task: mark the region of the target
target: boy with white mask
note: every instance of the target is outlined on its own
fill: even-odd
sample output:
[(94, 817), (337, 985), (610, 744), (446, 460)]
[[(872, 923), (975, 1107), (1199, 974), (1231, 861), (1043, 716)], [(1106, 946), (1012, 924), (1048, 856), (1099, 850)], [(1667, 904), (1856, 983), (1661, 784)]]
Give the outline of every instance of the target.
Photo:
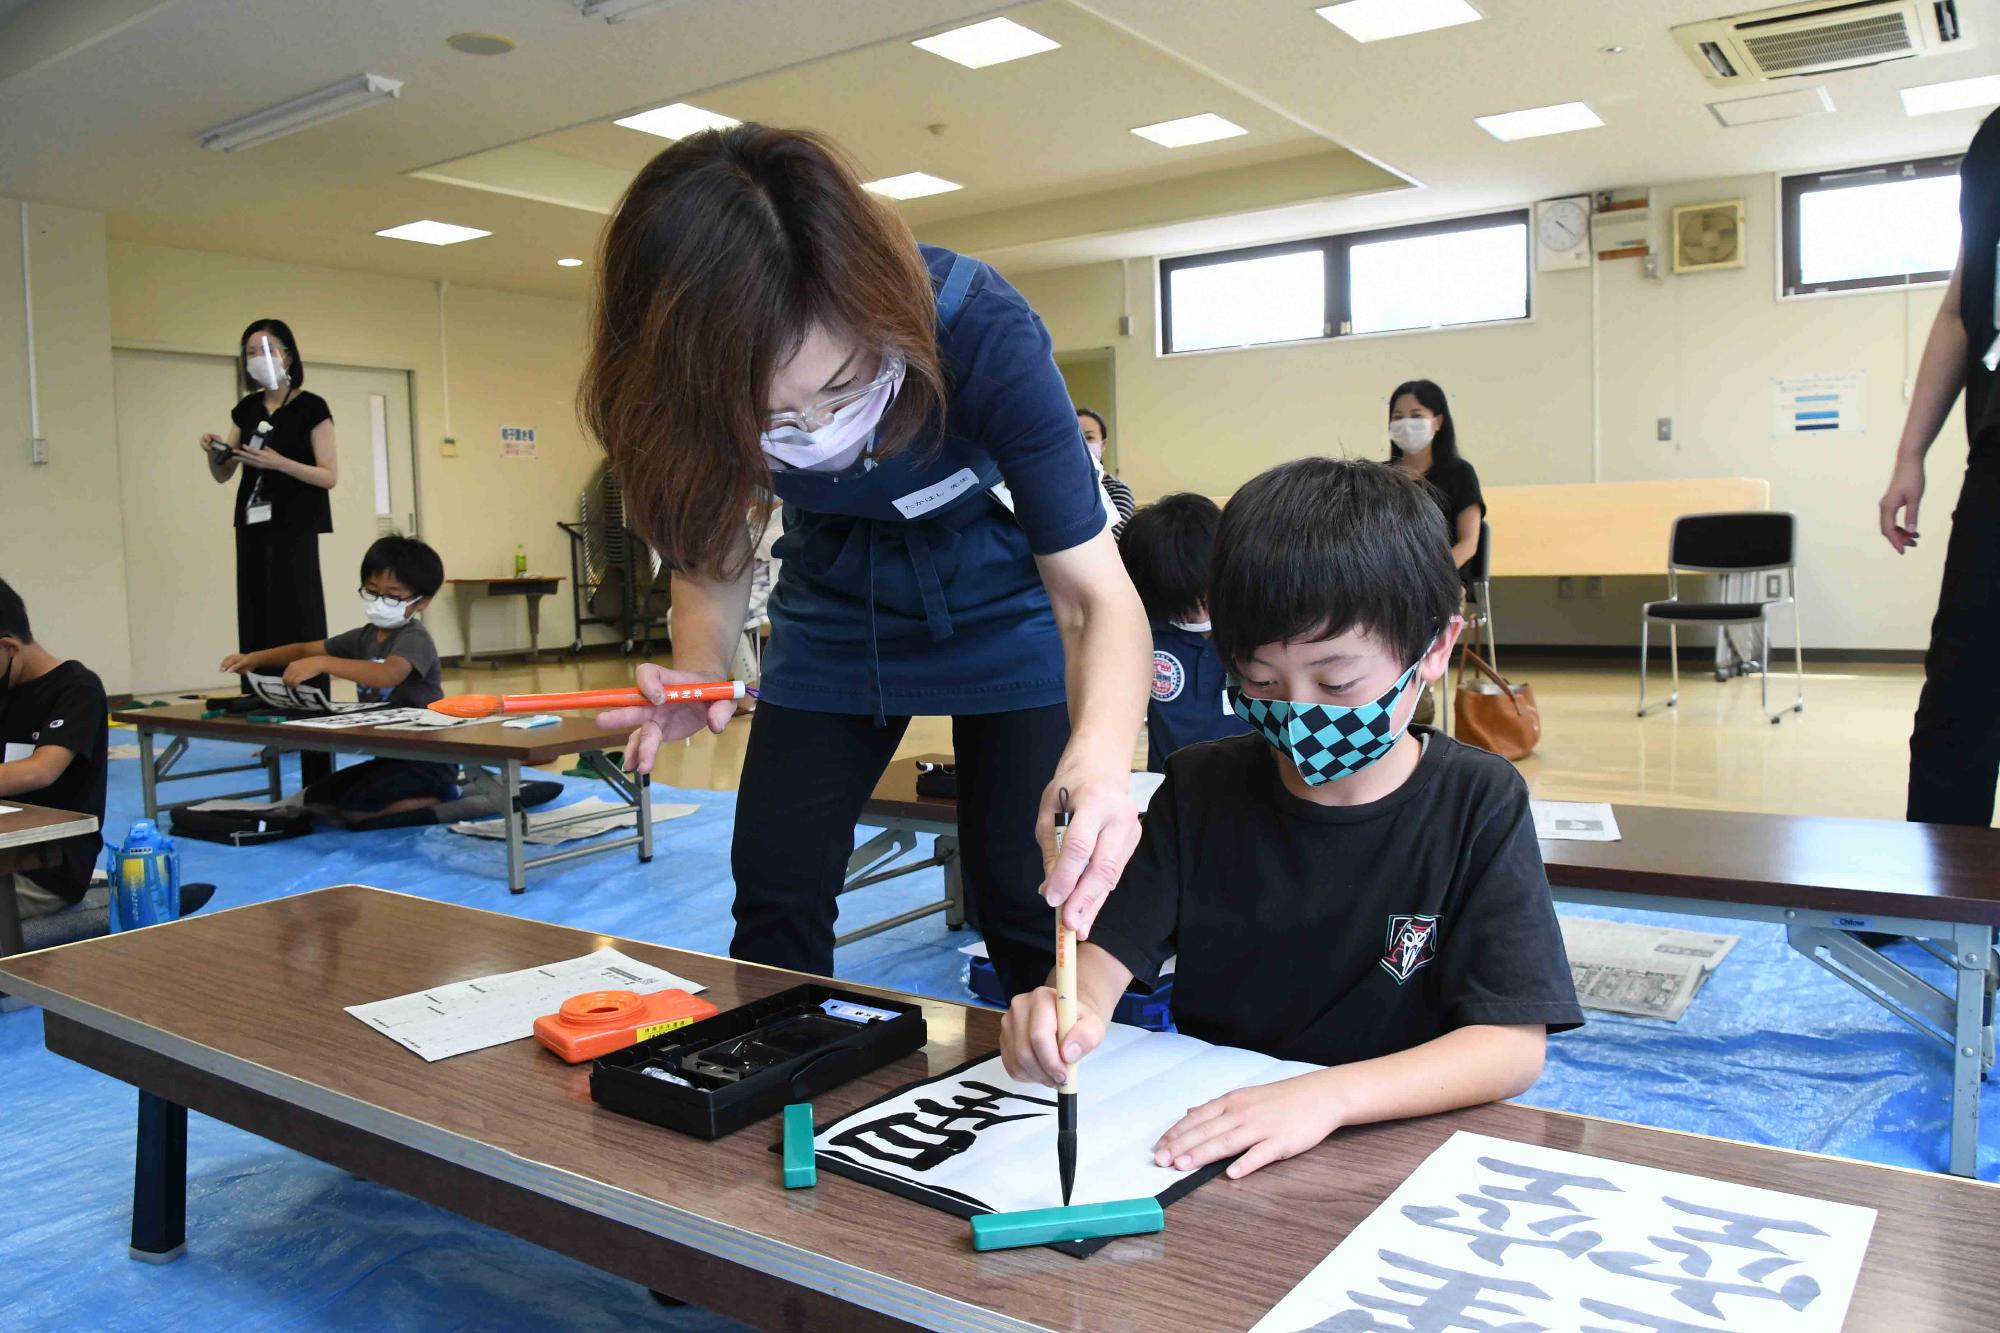
[[(442, 697), (440, 660), (434, 640), (416, 617), (428, 607), (445, 579), (442, 561), (434, 549), (414, 538), (394, 535), (378, 538), (363, 556), (358, 594), (367, 624), (321, 641), (302, 642), (224, 658), (220, 668), (227, 672), (269, 671), (281, 667), (288, 686), (326, 675), (354, 682), (360, 700), (411, 708), (424, 707)], [(350, 827), (388, 826), (381, 820), (458, 797), (456, 774), (451, 765), (395, 759), (373, 759), (307, 785), (306, 803), (336, 806)]]

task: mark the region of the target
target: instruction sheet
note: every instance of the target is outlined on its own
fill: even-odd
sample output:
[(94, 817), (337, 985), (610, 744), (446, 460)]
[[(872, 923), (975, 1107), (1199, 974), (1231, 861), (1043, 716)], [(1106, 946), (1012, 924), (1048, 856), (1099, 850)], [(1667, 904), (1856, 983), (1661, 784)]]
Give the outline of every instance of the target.
[(1621, 837), (1612, 807), (1606, 803), (1591, 803), (1532, 800), (1530, 804), (1537, 839), (1583, 841), (1620, 841)]
[(628, 990), (643, 994), (675, 988), (694, 994), (706, 989), (701, 985), (608, 948), (580, 957), (522, 970), (461, 981), (394, 998), (348, 1007), (345, 1011), (430, 1062), (532, 1036), (534, 1019), (556, 1011), (570, 996), (596, 990)]

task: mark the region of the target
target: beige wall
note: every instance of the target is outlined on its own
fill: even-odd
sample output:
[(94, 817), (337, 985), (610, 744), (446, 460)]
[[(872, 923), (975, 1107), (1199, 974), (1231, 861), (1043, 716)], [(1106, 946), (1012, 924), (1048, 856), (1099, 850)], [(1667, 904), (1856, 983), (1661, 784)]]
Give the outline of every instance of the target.
[(131, 651), (126, 610), (120, 485), (111, 377), (104, 219), (98, 214), (40, 204), (28, 207), (42, 436), (50, 442), (49, 464), (30, 466), (26, 445), (30, 432), (18, 201), (0, 198), (0, 573), (24, 596), (37, 638), (59, 655), (79, 659), (97, 671), (113, 694), (129, 689)]
[[(568, 543), (554, 523), (575, 518), (577, 494), (601, 457), (582, 436), (572, 404), (583, 355), (584, 304), (453, 286), (442, 299), (446, 351), (441, 357), (439, 296), (432, 284), (421, 281), (115, 241), (109, 245), (110, 337), (122, 346), (229, 353), (244, 324), (262, 315), (283, 318), (294, 328), (305, 360), (411, 371), (422, 535), (443, 554), (449, 577), (512, 573), (515, 544), (525, 545), (532, 571), (568, 575)], [(526, 645), (528, 632), (520, 602), (481, 603), (473, 634), (480, 650)], [(462, 649), (455, 602), (448, 589), (427, 618), (444, 654)], [(566, 644), (573, 633), (567, 583), (562, 595), (543, 602), (543, 644)], [(502, 424), (535, 427), (539, 455), (533, 460), (503, 457), (498, 432)], [(343, 452), (367, 448), (366, 423), (338, 423), (336, 436)], [(444, 376), (447, 358), (456, 457), (445, 458)], [(344, 627), (349, 607), (329, 606), (330, 625)], [(183, 516), (178, 522), (226, 522), (221, 513)]]
[[(1601, 479), (1751, 475), (1771, 480), (1774, 506), (1797, 511), (1803, 530), (1801, 581), (1806, 643), (1819, 648), (1918, 649), (1924, 645), (1941, 569), (1944, 531), (1963, 458), (1963, 425), (1955, 412), (1934, 455), (1923, 519), (1933, 540), (1899, 561), (1874, 532), (1874, 509), (1905, 410), (1904, 389), (1939, 301), (1938, 290), (1780, 302), (1774, 296), (1773, 180), (1757, 177), (1679, 185), (1655, 191), (1657, 216), (1679, 203), (1743, 196), (1748, 202), (1750, 249), (1745, 270), (1646, 280), (1635, 260), (1600, 265), (1597, 300), (1602, 432)], [(1117, 347), (1120, 472), (1144, 500), (1178, 488), (1223, 495), (1264, 467), (1309, 452), (1381, 455), (1386, 393), (1400, 380), (1428, 376), (1448, 388), (1459, 421), (1461, 445), (1487, 485), (1591, 480), (1592, 275), (1584, 270), (1537, 275), (1533, 321), (1512, 325), (1163, 358), (1155, 356), (1153, 265), (1134, 261), (1130, 273), (1132, 336), (1117, 335), (1126, 282), (1117, 263), (1022, 275), (1015, 282), (1050, 325), (1058, 350)], [(1495, 592), (1502, 637), (1518, 643), (1627, 644), (1634, 640), (1637, 601), (1656, 592), (1652, 580), (1613, 580), (1601, 601), (1557, 601), (1552, 580), (1507, 580)], [(1802, 444), (1770, 439), (1770, 379), (1778, 375), (1853, 370), (1867, 372), (1867, 434)], [(1674, 418), (1676, 442), (1655, 440), (1658, 417)]]

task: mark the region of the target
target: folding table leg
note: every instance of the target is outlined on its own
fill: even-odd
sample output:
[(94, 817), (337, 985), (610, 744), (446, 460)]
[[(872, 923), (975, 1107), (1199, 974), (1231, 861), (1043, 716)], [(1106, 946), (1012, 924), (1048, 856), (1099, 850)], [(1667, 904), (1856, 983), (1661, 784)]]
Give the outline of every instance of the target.
[(502, 766), (502, 776), (506, 825), (506, 845), (509, 889), (512, 894), (525, 893), (525, 868), (524, 835), (526, 813), (522, 804), (519, 760), (507, 759)]
[(130, 1258), (159, 1265), (177, 1259), (185, 1252), (186, 1166), (187, 1109), (141, 1090), (138, 1094), (138, 1107)]
[(155, 766), (154, 737), (152, 730), (142, 724), (138, 728), (138, 738), (141, 760), (142, 806), (146, 819), (156, 820), (158, 815), (157, 798), (157, 775)]
[(1994, 935), (1992, 927), (1963, 923), (1953, 927), (1953, 960), (1956, 976), (1956, 994), (1951, 1105), (1950, 1172), (1968, 1178), (1976, 1175), (1980, 1093), (1987, 1056), (1987, 1041), (1991, 1020), (1988, 978), (1993, 959)]

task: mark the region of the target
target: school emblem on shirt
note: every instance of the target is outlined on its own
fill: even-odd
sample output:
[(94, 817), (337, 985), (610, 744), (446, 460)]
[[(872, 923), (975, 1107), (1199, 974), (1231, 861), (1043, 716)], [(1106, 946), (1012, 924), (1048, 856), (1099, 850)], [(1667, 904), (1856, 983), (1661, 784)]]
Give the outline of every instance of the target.
[(1153, 656), (1153, 671), (1151, 693), (1154, 701), (1164, 703), (1177, 699), (1184, 690), (1186, 682), (1186, 671), (1178, 658), (1163, 650), (1156, 650)]
[(1436, 933), (1438, 917), (1433, 914), (1392, 914), (1389, 919), (1386, 951), (1379, 963), (1401, 984), (1421, 967), (1434, 960), (1436, 953)]

